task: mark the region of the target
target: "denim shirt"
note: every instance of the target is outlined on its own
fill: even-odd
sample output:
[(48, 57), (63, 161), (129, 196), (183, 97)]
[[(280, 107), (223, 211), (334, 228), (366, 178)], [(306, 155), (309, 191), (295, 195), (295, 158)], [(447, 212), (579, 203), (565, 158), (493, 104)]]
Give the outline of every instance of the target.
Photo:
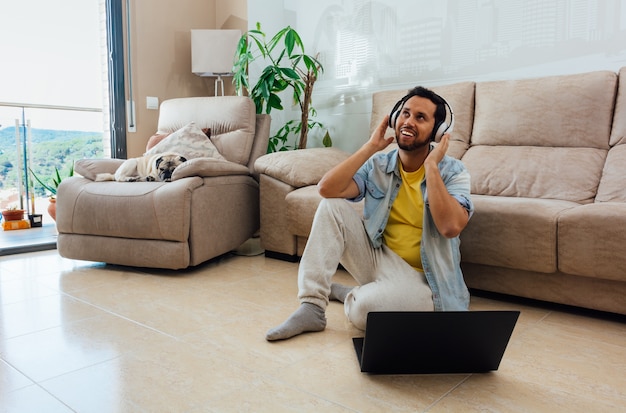
[[(433, 294), (434, 307), (436, 311), (461, 311), (469, 309), (469, 293), (464, 281), (460, 265), (460, 237), (446, 238), (438, 232), (430, 211), (425, 179), (420, 183), (424, 202), (424, 213), (421, 246), (421, 258), (425, 276)], [(351, 200), (357, 202), (364, 198), (364, 226), (375, 249), (382, 246), (384, 232), (392, 205), (398, 194), (402, 182), (398, 167), (398, 148), (386, 153), (379, 153), (371, 157), (357, 172), (353, 178), (361, 194)], [(444, 183), (449, 193), (472, 215), (475, 210), (470, 197), (470, 176), (462, 162), (449, 156), (445, 156), (438, 166)]]

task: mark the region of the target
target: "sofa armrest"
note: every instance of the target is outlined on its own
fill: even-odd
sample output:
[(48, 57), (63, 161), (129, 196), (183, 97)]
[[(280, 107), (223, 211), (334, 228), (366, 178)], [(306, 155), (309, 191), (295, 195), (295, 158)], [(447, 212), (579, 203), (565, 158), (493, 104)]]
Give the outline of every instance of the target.
[(312, 185), (316, 185), (325, 173), (333, 167), (349, 157), (350, 153), (334, 148), (311, 148), (298, 150), (278, 152), (267, 154), (257, 159), (255, 163), (255, 170), (260, 174), (264, 174), (281, 181), (296, 188)]
[(177, 167), (172, 174), (172, 181), (193, 176), (206, 177), (210, 177), (230, 175), (250, 175), (251, 171), (246, 166), (225, 160), (206, 157), (189, 159)]
[(114, 174), (119, 166), (125, 161), (122, 159), (81, 159), (74, 162), (74, 172), (79, 175), (90, 180), (95, 181), (97, 174), (106, 173)]

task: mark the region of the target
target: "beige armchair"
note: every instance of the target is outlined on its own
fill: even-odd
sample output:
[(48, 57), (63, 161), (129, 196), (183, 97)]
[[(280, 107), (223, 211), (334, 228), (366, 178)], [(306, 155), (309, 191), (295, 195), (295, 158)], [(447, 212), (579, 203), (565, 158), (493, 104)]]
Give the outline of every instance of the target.
[(77, 176), (64, 180), (58, 188), (57, 207), (58, 251), (62, 257), (131, 266), (176, 269), (194, 266), (239, 247), (259, 230), (259, 182), (253, 168), (255, 160), (266, 152), (269, 136), (270, 116), (256, 115), (254, 103), (247, 97), (227, 96), (172, 99), (164, 101), (160, 108), (157, 134), (166, 134), (180, 130), (192, 122), (200, 128), (211, 128), (211, 141), (223, 157), (199, 157), (190, 159), (175, 170), (171, 182), (95, 182), (95, 175), (102, 172), (113, 173), (124, 160), (114, 159), (82, 160), (75, 162)]

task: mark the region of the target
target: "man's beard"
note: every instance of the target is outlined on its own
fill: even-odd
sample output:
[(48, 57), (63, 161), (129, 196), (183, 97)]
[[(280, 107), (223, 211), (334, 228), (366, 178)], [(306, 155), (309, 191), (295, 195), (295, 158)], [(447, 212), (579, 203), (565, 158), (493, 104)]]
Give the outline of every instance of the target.
[(398, 143), (398, 147), (403, 150), (409, 152), (417, 150), (429, 145), (430, 141), (430, 140), (423, 141), (419, 141), (415, 140), (413, 143), (409, 144), (405, 144), (401, 143), (401, 140), (396, 137), (396, 142)]

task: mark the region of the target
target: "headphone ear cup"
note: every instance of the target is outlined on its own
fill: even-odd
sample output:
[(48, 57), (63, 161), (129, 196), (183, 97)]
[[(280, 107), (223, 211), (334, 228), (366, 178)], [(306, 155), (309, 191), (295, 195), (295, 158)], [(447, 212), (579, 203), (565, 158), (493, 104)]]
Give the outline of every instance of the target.
[(395, 110), (391, 115), (389, 119), (388, 126), (393, 129), (395, 129), (396, 122), (400, 112), (399, 110)]
[(441, 122), (434, 135), (434, 141), (439, 141), (444, 134), (448, 131), (449, 127), (447, 123), (445, 122)]
[(399, 116), (403, 105), (407, 97), (403, 97), (402, 99), (397, 102), (396, 103), (393, 108), (390, 114), (388, 125), (390, 128), (395, 129), (396, 121), (397, 123), (397, 119)]
[[(447, 133), (452, 133), (454, 127), (455, 119), (453, 111), (451, 107), (445, 99), (441, 98), (444, 102), (446, 109), (447, 114), (446, 115), (446, 120), (442, 121), (438, 126), (434, 135), (434, 141), (440, 141), (443, 135)], [(449, 123), (447, 122), (449, 116)]]

